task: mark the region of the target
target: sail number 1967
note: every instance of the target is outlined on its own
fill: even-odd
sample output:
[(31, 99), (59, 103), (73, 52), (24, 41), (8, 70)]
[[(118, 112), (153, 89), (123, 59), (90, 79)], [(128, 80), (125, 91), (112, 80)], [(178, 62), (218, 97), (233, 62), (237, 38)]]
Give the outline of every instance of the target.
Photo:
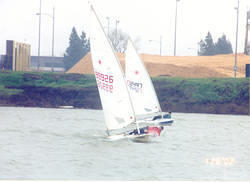
[(99, 72), (95, 71), (96, 79), (98, 87), (99, 88), (105, 91), (112, 93), (113, 91), (113, 81), (114, 83), (113, 76), (111, 75), (103, 74)]

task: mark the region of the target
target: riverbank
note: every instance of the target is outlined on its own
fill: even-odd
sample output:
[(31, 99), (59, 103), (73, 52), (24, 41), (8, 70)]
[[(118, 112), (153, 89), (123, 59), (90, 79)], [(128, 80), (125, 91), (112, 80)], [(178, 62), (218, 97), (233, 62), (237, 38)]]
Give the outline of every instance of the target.
[[(72, 106), (77, 108), (100, 109), (102, 108), (95, 80), (94, 75), (69, 74), (47, 73), (15, 72), (0, 72), (0, 105), (5, 106), (45, 107), (57, 108), (61, 106)], [(161, 106), (164, 111), (199, 113), (228, 114), (249, 114), (249, 78), (239, 78), (235, 79), (231, 78), (182, 78), (160, 77), (153, 77), (153, 81)]]

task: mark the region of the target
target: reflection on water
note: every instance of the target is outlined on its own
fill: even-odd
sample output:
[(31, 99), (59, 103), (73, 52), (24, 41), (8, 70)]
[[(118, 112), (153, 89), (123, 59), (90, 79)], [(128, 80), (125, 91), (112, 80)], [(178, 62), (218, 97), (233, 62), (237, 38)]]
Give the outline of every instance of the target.
[(104, 120), (102, 111), (77, 109), (55, 109), (0, 107), (0, 179), (7, 179), (18, 180), (22, 179), (31, 180), (250, 180), (250, 156), (249, 154), (250, 122), (249, 116), (218, 115), (173, 113), (173, 117), (176, 121), (172, 126), (165, 129), (163, 135), (155, 141), (148, 143), (135, 143), (129, 140), (115, 141), (110, 141), (106, 139)]

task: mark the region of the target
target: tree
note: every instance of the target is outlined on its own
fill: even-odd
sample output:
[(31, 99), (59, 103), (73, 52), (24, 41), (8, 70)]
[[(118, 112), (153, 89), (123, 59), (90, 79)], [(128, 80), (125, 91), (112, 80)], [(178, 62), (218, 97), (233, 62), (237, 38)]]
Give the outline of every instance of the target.
[(199, 48), (198, 55), (201, 56), (207, 56), (219, 54), (228, 54), (232, 53), (232, 46), (230, 42), (230, 41), (227, 40), (225, 35), (221, 35), (223, 36), (219, 38), (215, 44), (214, 44), (212, 36), (210, 32), (208, 32), (207, 36), (206, 36), (204, 41), (202, 40), (197, 44), (199, 44)]
[(215, 45), (213, 41), (213, 40), (212, 36), (210, 32), (208, 32), (207, 36), (205, 38), (205, 50), (204, 55), (207, 56), (214, 55), (216, 54)]
[(113, 29), (109, 34), (109, 38), (115, 51), (120, 53), (124, 53), (126, 50), (127, 43), (128, 37), (128, 35), (120, 30)]
[(86, 55), (89, 50), (89, 40), (86, 39), (86, 35), (83, 31), (80, 39), (76, 31), (75, 27), (73, 27), (72, 30), (69, 40), (69, 46), (66, 50), (65, 54), (64, 55), (64, 61), (65, 69), (68, 70), (78, 62), (82, 57)]
[(199, 48), (200, 47), (198, 51), (198, 55), (201, 56), (205, 55), (206, 49), (206, 45), (204, 41), (202, 40), (197, 44), (199, 44)]
[(222, 37), (218, 39), (218, 40), (215, 45), (216, 49), (216, 54), (229, 54), (233, 53), (232, 48), (232, 44), (231, 46), (230, 40), (229, 42), (226, 38), (226, 35), (222, 35)]
[(86, 33), (82, 31), (82, 33), (80, 37), (81, 39), (82, 44), (84, 51), (84, 55), (86, 55), (90, 50), (90, 43), (89, 39), (86, 38)]

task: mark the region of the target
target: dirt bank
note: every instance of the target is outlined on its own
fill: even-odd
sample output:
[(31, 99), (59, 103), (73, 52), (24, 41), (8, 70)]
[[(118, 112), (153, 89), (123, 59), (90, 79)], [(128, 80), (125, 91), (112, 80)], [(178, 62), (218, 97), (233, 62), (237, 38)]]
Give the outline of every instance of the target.
[[(234, 54), (227, 55), (205, 56), (163, 56), (153, 55), (141, 54), (141, 57), (148, 71), (151, 76), (160, 76), (162, 75), (174, 77), (193, 78), (198, 78), (221, 77), (234, 77), (234, 70), (233, 72), (234, 65)], [(91, 61), (91, 56), (89, 52), (85, 57), (84, 57), (75, 65), (67, 73), (92, 74), (93, 74), (93, 69)], [(250, 63), (250, 57), (243, 54), (239, 54), (237, 58), (237, 66), (238, 68), (237, 77), (245, 77), (245, 65)], [(119, 54), (118, 52), (117, 56), (121, 63), (124, 69), (124, 65), (125, 59), (124, 54)]]

